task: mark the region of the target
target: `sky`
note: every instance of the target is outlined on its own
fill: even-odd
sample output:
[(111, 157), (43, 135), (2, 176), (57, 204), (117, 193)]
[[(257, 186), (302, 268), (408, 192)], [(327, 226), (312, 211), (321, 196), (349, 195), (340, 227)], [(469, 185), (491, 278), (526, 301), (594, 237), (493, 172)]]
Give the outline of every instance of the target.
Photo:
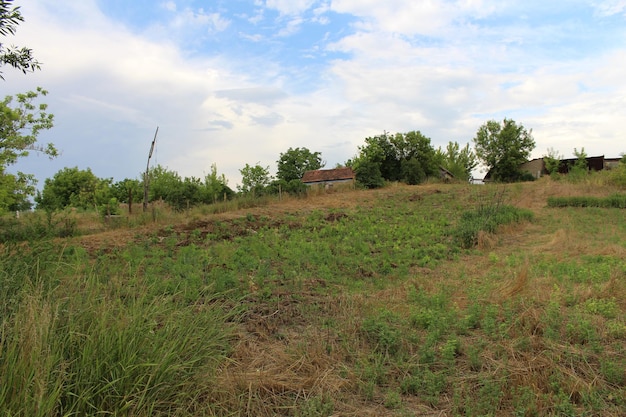
[(531, 130), (536, 143), (532, 158), (540, 157), (553, 150), (567, 158), (582, 147), (589, 156), (617, 157), (626, 150), (626, 0), (89, 0), (13, 0), (25, 19), (14, 36), (3, 38), (3, 44), (30, 47), (42, 70), (25, 75), (4, 65), (0, 91), (2, 97), (42, 87), (50, 92), (43, 100), (55, 117), (55, 127), (40, 134), (40, 143), (53, 142), (61, 153), (55, 160), (33, 153), (10, 169), (34, 174), (40, 184), (65, 167), (89, 168), (99, 178), (140, 178), (147, 164), (150, 145), (158, 127), (156, 148), (149, 165), (159, 164), (186, 177), (205, 178), (214, 163), (234, 190), (241, 180), (240, 170), (247, 164), (268, 167), (273, 176), (281, 153), (298, 147), (321, 153), (328, 169), (353, 158), (368, 136), (417, 130), (431, 139), (432, 146), (445, 148), (448, 142), (471, 143), (479, 127), (489, 120), (512, 119)]

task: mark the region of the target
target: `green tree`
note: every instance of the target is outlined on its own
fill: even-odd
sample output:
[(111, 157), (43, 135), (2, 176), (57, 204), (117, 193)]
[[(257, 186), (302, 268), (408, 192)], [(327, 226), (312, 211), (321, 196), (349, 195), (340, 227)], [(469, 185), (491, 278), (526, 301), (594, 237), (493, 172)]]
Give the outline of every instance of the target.
[[(361, 162), (366, 162), (377, 164), (382, 178), (389, 181), (396, 181), (400, 180), (401, 174), (401, 168), (398, 154), (392, 141), (392, 136), (385, 132), (381, 135), (365, 138), (365, 145), (359, 148), (359, 154), (356, 159), (353, 167), (355, 172), (359, 171), (359, 166)], [(365, 170), (370, 171), (372, 167), (366, 166)]]
[(519, 168), (522, 163), (526, 162), (535, 146), (535, 142), (532, 136), (532, 130), (528, 131), (521, 125), (510, 119), (505, 118), (502, 124), (492, 119), (479, 128), (474, 139), (476, 156), (491, 171), (491, 178), (496, 181), (508, 182), (520, 180), (523, 174)]
[[(159, 164), (149, 169), (148, 174), (148, 180), (150, 185), (149, 190), (149, 201), (162, 200), (170, 204), (171, 204), (181, 196), (180, 191), (183, 184), (183, 180), (180, 175), (176, 172), (168, 169)], [(178, 203), (174, 203), (175, 206)]]
[(206, 190), (206, 203), (212, 203), (226, 199), (231, 199), (234, 195), (234, 191), (228, 186), (228, 182), (224, 174), (218, 175), (216, 164), (212, 164), (210, 174), (206, 175), (204, 179), (204, 186)]
[(16, 97), (8, 96), (0, 103), (0, 212), (26, 206), (26, 201), (35, 194), (35, 186), (36, 182), (33, 176), (19, 172), (12, 174), (7, 172), (7, 167), (16, 163), (19, 158), (26, 157), (33, 151), (45, 154), (52, 158), (57, 156), (57, 150), (51, 143), (44, 146), (37, 144), (37, 137), (42, 130), (50, 129), (53, 125), (53, 115), (47, 113), (47, 104), (36, 105), (33, 103), (38, 96), (48, 94), (45, 90), (38, 88), (36, 92), (29, 92), (25, 94), (17, 94)]
[(77, 167), (73, 168), (64, 168), (56, 173), (53, 177), (45, 180), (43, 190), (39, 193), (35, 199), (38, 208), (42, 208), (48, 211), (60, 210), (67, 207), (71, 207), (87, 209), (96, 208), (102, 205), (108, 204), (112, 196), (110, 190), (112, 179), (100, 179), (92, 173), (91, 169), (81, 170)]
[[(21, 48), (13, 46), (6, 48), (3, 42), (0, 45), (0, 66), (8, 65), (25, 73), (33, 71), (40, 68), (40, 63), (33, 57), (31, 49), (24, 47)], [(12, 0), (0, 0), (0, 36), (14, 35), (18, 25), (25, 20), (20, 12), (20, 8), (11, 6)], [(0, 79), (4, 79), (2, 71), (0, 71)]]
[(306, 171), (311, 170), (316, 170), (322, 168), (325, 164), (322, 160), (320, 152), (312, 152), (306, 148), (290, 148), (284, 153), (280, 153), (280, 157), (277, 163), (277, 180), (283, 180), (287, 183), (293, 180), (300, 180)]
[(132, 202), (133, 204), (142, 202), (143, 194), (143, 186), (139, 180), (126, 178), (122, 180), (117, 182), (111, 185), (111, 190), (112, 196), (120, 202), (128, 204)]
[(431, 144), (431, 139), (425, 136), (420, 131), (412, 131), (402, 134), (398, 133), (393, 137), (392, 142), (396, 150), (396, 154), (401, 167), (401, 180), (408, 182), (406, 175), (407, 171), (402, 168), (402, 163), (414, 160), (413, 165), (418, 164), (425, 175), (421, 179), (435, 175), (438, 168), (436, 161), (436, 153)]
[(257, 197), (264, 194), (271, 181), (271, 177), (269, 173), (269, 167), (263, 168), (258, 162), (254, 167), (247, 164), (240, 171), (242, 178), (242, 184), (237, 186), (239, 192), (246, 194), (250, 194), (255, 197)]
[(357, 182), (363, 186), (370, 189), (384, 187), (384, 179), (382, 176), (380, 169), (380, 164), (373, 161), (367, 160), (360, 160), (353, 169), (355, 170), (355, 174)]
[(559, 152), (552, 148), (548, 148), (547, 154), (543, 156), (543, 159), (546, 170), (551, 176), (555, 176), (559, 172), (559, 168), (561, 164), (563, 157)]
[(411, 159), (401, 161), (402, 177), (405, 182), (410, 185), (414, 185), (419, 184), (425, 180), (426, 175), (422, 165), (416, 157), (409, 158)]
[(472, 176), (472, 172), (478, 164), (476, 156), (470, 148), (469, 142), (465, 147), (461, 148), (457, 142), (449, 142), (444, 152), (440, 147), (437, 151), (437, 159), (442, 166), (455, 176), (454, 177), (460, 180), (466, 181)]
[[(40, 104), (36, 107), (33, 101), (40, 95), (44, 96), (48, 93), (39, 86), (36, 92), (30, 92), (16, 95), (17, 100), (14, 106), (13, 96), (7, 96), (0, 104), (0, 213), (10, 210), (20, 210), (30, 208), (32, 204), (28, 198), (35, 195), (35, 186), (36, 182), (33, 176), (19, 172), (12, 174), (6, 172), (7, 167), (13, 164), (21, 157), (27, 156), (30, 151), (38, 151), (47, 154), (51, 157), (57, 156), (57, 152), (53, 145), (41, 146), (37, 144), (37, 136), (41, 130), (50, 129), (53, 124), (53, 115), (46, 112), (47, 104)], [(4, 42), (0, 42), (0, 67), (8, 65), (25, 73), (40, 68), (39, 64), (34, 58), (30, 49), (24, 47), (20, 48), (13, 46), (7, 48)], [(10, 0), (0, 0), (0, 36), (4, 37), (15, 34), (18, 24), (24, 21), (19, 7), (13, 7)], [(3, 73), (0, 69), (0, 79), (4, 80)]]
[(23, 94), (17, 94), (17, 104), (12, 108), (13, 96), (7, 96), (0, 104), (0, 167), (5, 167), (14, 163), (21, 157), (28, 156), (30, 151), (37, 151), (55, 158), (58, 154), (56, 148), (50, 143), (45, 146), (37, 145), (37, 136), (43, 130), (50, 129), (53, 125), (53, 115), (46, 112), (47, 104), (41, 104), (37, 106), (32, 102), (40, 95), (45, 96), (48, 92), (39, 87), (36, 92), (30, 92)]
[(8, 211), (23, 211), (32, 209), (32, 203), (28, 197), (34, 196), (36, 191), (35, 186), (35, 181), (32, 175), (27, 175), (22, 173), (14, 174), (7, 173), (0, 176), (0, 213)]
[[(389, 181), (403, 181), (413, 183), (417, 180), (421, 182), (424, 178), (436, 174), (437, 170), (436, 154), (431, 144), (431, 140), (418, 131), (413, 131), (406, 133), (399, 133), (392, 135), (385, 132), (381, 135), (365, 138), (365, 145), (359, 148), (359, 154), (352, 160), (347, 162), (347, 165), (352, 167), (357, 174), (360, 170), (373, 180), (372, 185), (379, 182), (375, 180), (376, 172), (371, 168), (370, 163), (376, 164), (383, 179)], [(367, 165), (361, 170), (360, 167), (361, 163)]]
[(589, 168), (587, 160), (588, 156), (583, 147), (579, 152), (575, 147), (574, 150), (574, 156), (577, 158), (573, 165), (569, 166), (568, 173), (568, 180), (575, 182), (583, 180), (587, 176), (589, 172)]

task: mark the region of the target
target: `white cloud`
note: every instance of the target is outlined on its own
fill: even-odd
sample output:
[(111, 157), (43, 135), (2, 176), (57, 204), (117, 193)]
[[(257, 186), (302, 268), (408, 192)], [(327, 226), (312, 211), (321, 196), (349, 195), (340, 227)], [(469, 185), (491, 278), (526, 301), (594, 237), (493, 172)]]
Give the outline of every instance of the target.
[(280, 14), (285, 15), (297, 15), (302, 13), (310, 9), (316, 2), (316, 0), (267, 0), (264, 5), (268, 8), (277, 10)]
[(166, 10), (172, 12), (176, 12), (177, 8), (177, 6), (175, 2), (173, 1), (165, 1), (167, 2), (163, 2), (161, 6), (162, 7)]
[(196, 11), (190, 8), (186, 8), (185, 10), (177, 14), (171, 22), (170, 24), (172, 28), (177, 29), (183, 28), (188, 30), (192, 27), (197, 26), (206, 27), (209, 32), (220, 32), (226, 30), (231, 23), (229, 19), (224, 18), (218, 13), (207, 13), (201, 8)]
[(277, 37), (286, 37), (298, 32), (304, 20), (300, 18), (291, 18), (283, 28), (277, 32)]
[(603, 0), (594, 2), (592, 4), (595, 9), (597, 14), (604, 17), (609, 16), (620, 14), (626, 17), (626, 0)]
[(372, 29), (388, 32), (400, 33), (410, 35), (420, 34), (425, 35), (437, 35), (450, 30), (450, 26), (462, 17), (485, 17), (494, 11), (495, 7), (491, 6), (480, 0), (461, 0), (452, 2), (446, 1), (427, 0), (419, 1), (391, 0), (382, 2), (377, 0), (337, 0), (332, 2), (332, 10), (339, 13), (346, 13), (358, 16), (373, 24)]
[[(242, 35), (250, 29), (235, 27), (241, 55), (230, 59), (210, 53), (203, 57), (199, 48), (191, 59), (186, 52), (189, 40), (239, 23), (224, 12), (219, 14), (191, 8), (181, 10), (168, 6), (178, 17), (171, 21), (155, 22), (146, 32), (134, 31), (103, 16), (94, 0), (69, 0), (61, 11), (54, 0), (33, 0), (21, 4), (26, 21), (19, 29), (15, 44), (30, 46), (43, 65), (42, 71), (26, 76), (6, 72), (8, 93), (21, 92), (41, 85), (51, 92), (46, 99), (56, 117), (56, 126), (41, 139), (57, 143), (65, 154), (50, 166), (37, 159), (35, 165), (40, 179), (53, 175), (60, 167), (85, 164), (101, 177), (135, 177), (145, 166), (146, 154), (156, 126), (160, 126), (156, 161), (186, 176), (201, 176), (215, 162), (234, 188), (240, 176), (238, 170), (248, 163), (274, 166), (279, 154), (290, 147), (303, 147), (322, 152), (330, 167), (355, 155), (364, 138), (384, 132), (420, 130), (438, 146), (445, 146), (448, 141), (469, 142), (480, 125), (490, 118), (512, 117), (534, 131), (539, 156), (550, 146), (569, 156), (574, 148), (585, 147), (589, 154), (616, 156), (623, 151), (622, 116), (626, 101), (623, 71), (626, 66), (625, 47), (588, 57), (561, 59), (526, 47), (558, 32), (559, 24), (530, 28), (512, 23), (503, 29), (466, 23), (498, 12), (509, 3), (466, 0), (452, 2), (347, 0), (325, 1), (267, 1), (264, 5), (280, 12), (291, 31), (304, 30), (301, 13), (314, 8), (313, 16), (326, 18), (329, 6), (335, 12), (353, 14), (363, 22), (355, 29), (332, 33), (334, 41), (325, 52), (341, 52), (346, 54), (314, 69), (320, 74), (306, 74), (314, 81), (306, 93), (296, 93), (288, 87), (295, 83), (283, 62), (262, 54), (264, 35)], [(607, 10), (620, 12), (620, 2)], [(289, 71), (298, 66), (297, 61), (289, 61)]]

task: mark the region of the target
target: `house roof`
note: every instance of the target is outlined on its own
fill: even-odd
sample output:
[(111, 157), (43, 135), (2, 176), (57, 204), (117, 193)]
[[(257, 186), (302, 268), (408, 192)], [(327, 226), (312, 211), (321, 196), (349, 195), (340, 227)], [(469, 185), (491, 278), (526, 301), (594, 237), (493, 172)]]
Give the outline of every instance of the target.
[(349, 167), (347, 168), (339, 168), (323, 170), (311, 170), (305, 172), (302, 178), (302, 182), (307, 183), (324, 182), (329, 181), (352, 180), (355, 178), (354, 171)]

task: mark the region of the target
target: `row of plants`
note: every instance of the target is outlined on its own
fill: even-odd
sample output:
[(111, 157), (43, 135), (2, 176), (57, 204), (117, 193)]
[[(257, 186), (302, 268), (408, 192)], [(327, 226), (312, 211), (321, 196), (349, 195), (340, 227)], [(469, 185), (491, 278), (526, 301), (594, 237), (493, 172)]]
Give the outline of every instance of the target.
[(554, 207), (558, 208), (563, 207), (588, 207), (611, 208), (626, 208), (626, 194), (614, 194), (606, 197), (599, 197), (587, 196), (549, 197), (547, 200), (548, 207)]

